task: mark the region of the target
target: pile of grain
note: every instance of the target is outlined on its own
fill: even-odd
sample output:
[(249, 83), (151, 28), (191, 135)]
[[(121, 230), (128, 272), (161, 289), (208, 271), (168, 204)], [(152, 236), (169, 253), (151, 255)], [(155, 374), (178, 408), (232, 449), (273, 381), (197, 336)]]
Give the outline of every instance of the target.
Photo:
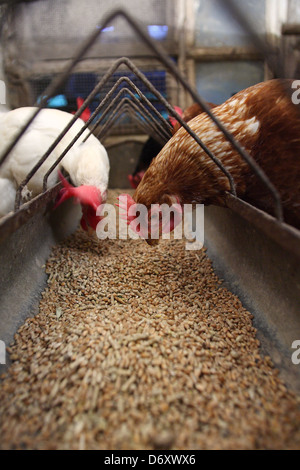
[(243, 308), (239, 299), (226, 290), (214, 273), (204, 250), (199, 252), (187, 251), (182, 241), (163, 241), (157, 248), (150, 248), (142, 241), (99, 241), (79, 232), (54, 249), (46, 268), (49, 275), (48, 285), (43, 294), (38, 315), (27, 320), (15, 336), (15, 342), (9, 349), (13, 363), (1, 384), (0, 401), (0, 422), (1, 448), (52, 449), (236, 449), (277, 449), (300, 448), (300, 426), (299, 399), (287, 391), (268, 357), (261, 357), (250, 314)]

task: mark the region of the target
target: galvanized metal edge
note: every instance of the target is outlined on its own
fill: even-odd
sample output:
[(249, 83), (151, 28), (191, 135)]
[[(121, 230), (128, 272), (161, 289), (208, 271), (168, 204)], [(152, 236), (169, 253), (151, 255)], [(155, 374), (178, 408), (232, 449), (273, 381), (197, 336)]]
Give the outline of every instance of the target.
[(300, 259), (300, 231), (297, 229), (283, 222), (281, 222), (269, 214), (232, 195), (229, 192), (226, 197), (226, 206), (260, 229), (263, 232), (285, 249), (292, 253)]
[(26, 203), (22, 205), (20, 209), (14, 213), (10, 213), (3, 217), (0, 221), (0, 244), (9, 236), (17, 230), (36, 214), (41, 211), (45, 212), (50, 209), (62, 186), (60, 182), (45, 192), (40, 194), (31, 200)]

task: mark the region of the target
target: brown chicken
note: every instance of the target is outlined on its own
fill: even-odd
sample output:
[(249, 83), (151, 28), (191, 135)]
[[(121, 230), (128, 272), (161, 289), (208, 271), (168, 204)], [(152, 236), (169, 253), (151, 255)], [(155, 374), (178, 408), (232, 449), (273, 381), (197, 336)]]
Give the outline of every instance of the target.
[[(253, 86), (238, 93), (221, 105), (214, 109), (214, 113), (261, 167), (278, 190), (282, 200), (285, 221), (300, 229), (300, 118), (299, 109), (292, 103), (291, 96), (295, 92), (292, 88), (293, 80), (271, 80)], [(184, 128), (180, 128), (152, 162), (143, 179), (134, 194), (133, 199), (128, 196), (126, 206), (127, 214), (130, 207), (137, 203), (145, 205), (148, 210), (148, 218), (151, 219), (151, 204), (171, 204), (177, 201), (181, 204), (196, 203), (226, 205), (226, 195), (230, 190), (229, 180)], [(233, 176), (236, 186), (237, 196), (273, 214), (273, 199), (269, 191), (254, 174), (249, 166), (227, 140), (223, 134), (206, 114), (201, 114), (189, 122), (190, 126)], [(129, 216), (126, 221), (132, 221)]]
[[(136, 167), (134, 171), (131, 175), (128, 175), (128, 179), (132, 188), (136, 189), (143, 177), (151, 162), (158, 154), (163, 147), (153, 137), (149, 137), (142, 149), (141, 153), (138, 160)], [(187, 107), (183, 113), (180, 107), (174, 106), (175, 111), (180, 115), (185, 122), (187, 122), (199, 114), (203, 112), (203, 108), (199, 104), (195, 103), (188, 108)], [(172, 126), (172, 134), (174, 135), (181, 126), (181, 125), (173, 116), (169, 116), (168, 119)], [(210, 108), (217, 106), (211, 103), (207, 103)]]

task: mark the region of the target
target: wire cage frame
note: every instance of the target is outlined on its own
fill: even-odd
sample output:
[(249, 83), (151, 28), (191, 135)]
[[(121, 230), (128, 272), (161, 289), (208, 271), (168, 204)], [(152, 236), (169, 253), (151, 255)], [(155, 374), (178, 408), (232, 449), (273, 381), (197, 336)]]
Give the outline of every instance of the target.
[[(83, 71), (77, 71), (71, 74), (64, 90), (61, 90), (61, 95), (64, 99), (58, 108), (72, 113), (78, 109), (75, 96), (85, 99), (89, 94), (97, 83), (103, 78), (107, 70), (115, 60), (101, 60), (101, 70), (98, 64), (92, 63)], [(162, 68), (162, 65), (154, 60), (144, 60), (137, 60), (137, 66), (161, 94), (170, 102), (177, 102), (177, 98), (176, 85), (170, 74)], [(116, 70), (99, 91), (95, 98), (90, 102), (89, 111), (94, 112), (99, 102), (103, 100), (117, 81), (121, 78), (126, 77), (134, 83), (138, 89), (146, 95), (158, 112), (164, 114), (164, 108), (161, 102), (148, 92), (143, 82), (126, 67), (120, 66), (120, 69)], [(31, 97), (29, 104), (41, 99), (47, 86), (58, 72), (54, 72), (45, 75), (35, 74), (35, 73), (26, 79)], [(141, 132), (135, 121), (128, 119), (121, 124), (115, 125), (110, 133), (113, 135), (135, 135)], [(107, 64), (107, 67), (103, 67), (103, 63)], [(28, 98), (25, 103), (28, 105)], [(120, 87), (125, 85), (120, 84)]]
[[(47, 104), (47, 100), (55, 95), (66, 83), (75, 66), (84, 56), (86, 52), (100, 36), (103, 29), (117, 17), (121, 16), (125, 19), (139, 37), (149, 48), (156, 57), (189, 94), (195, 102), (201, 105), (203, 109), (246, 163), (269, 191), (274, 201), (275, 218), (280, 225), (283, 221), (283, 213), (280, 195), (268, 177), (254, 160), (210, 109), (208, 105), (191, 86), (183, 76), (175, 64), (160, 45), (155, 42), (147, 33), (144, 28), (133, 16), (123, 9), (119, 9), (103, 17), (99, 27), (88, 36), (61, 74), (54, 78), (45, 91), (43, 98), (36, 104), (37, 108), (31, 119), (25, 125), (0, 157), (0, 166), (4, 163), (10, 152), (39, 113)], [(236, 198), (235, 182), (229, 171), (181, 118), (171, 105), (156, 89), (130, 60), (125, 57), (117, 60), (97, 84), (80, 108), (76, 111), (73, 118), (49, 148), (18, 188), (15, 209), (15, 214), (20, 210), (22, 202), (21, 198), (22, 190), (31, 178), (94, 98), (99, 91), (121, 64), (126, 65), (148, 88), (166, 109), (168, 114), (176, 118), (177, 120), (220, 169), (229, 180), (231, 197)], [(100, 126), (100, 136), (105, 135), (117, 121), (124, 117), (124, 113), (134, 116), (141, 126), (150, 133), (154, 133), (162, 142), (170, 137), (170, 128), (167, 123), (158, 130), (156, 119), (153, 114), (153, 109), (145, 107), (144, 102), (148, 107), (147, 98), (126, 76), (118, 78), (126, 83), (131, 88), (125, 87), (123, 92), (118, 94), (114, 101), (114, 105), (120, 99), (117, 110), (108, 105), (105, 111), (106, 113), (107, 121), (101, 125), (101, 119), (94, 125), (93, 130)], [(278, 64), (273, 61), (274, 55), (272, 50), (259, 38), (255, 34), (250, 25), (233, 3), (229, 0), (226, 5), (232, 13), (249, 33), (255, 45), (261, 49), (269, 66), (277, 77)], [(107, 96), (99, 104), (79, 134), (73, 140), (56, 161), (51, 170), (52, 171), (85, 129), (93, 122), (99, 113), (99, 109), (109, 102)], [(45, 176), (43, 193), (47, 192), (47, 178), (50, 173), (50, 169)], [(116, 89), (116, 84), (110, 90), (111, 96)]]

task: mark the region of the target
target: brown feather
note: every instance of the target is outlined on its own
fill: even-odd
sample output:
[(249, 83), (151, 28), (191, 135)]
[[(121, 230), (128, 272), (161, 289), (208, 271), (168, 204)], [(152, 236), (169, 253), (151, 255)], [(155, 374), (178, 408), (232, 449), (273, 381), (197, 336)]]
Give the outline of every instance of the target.
[[(185, 109), (182, 115), (182, 119), (186, 122), (188, 122), (195, 117), (203, 112), (204, 112), (202, 106), (197, 103), (192, 104), (192, 105)], [(181, 126), (181, 125), (178, 121), (173, 127), (173, 136)], [(214, 103), (206, 102), (210, 109), (214, 108), (218, 105), (212, 104)]]
[[(291, 95), (294, 91), (291, 86), (292, 80), (272, 80), (255, 85), (240, 92), (213, 110), (215, 114), (235, 137), (247, 150), (269, 177), (281, 195), (286, 221), (300, 228), (300, 114), (296, 106), (292, 104)], [(182, 204), (194, 202), (208, 204), (225, 205), (225, 195), (230, 189), (228, 179), (187, 132), (184, 128), (180, 128), (150, 165), (134, 195), (135, 201), (150, 207), (151, 204), (167, 202), (170, 196), (176, 195)], [(268, 190), (261, 183), (241, 157), (207, 115), (203, 113), (190, 120), (189, 125), (230, 172), (235, 180), (238, 196), (273, 214), (272, 198)]]

